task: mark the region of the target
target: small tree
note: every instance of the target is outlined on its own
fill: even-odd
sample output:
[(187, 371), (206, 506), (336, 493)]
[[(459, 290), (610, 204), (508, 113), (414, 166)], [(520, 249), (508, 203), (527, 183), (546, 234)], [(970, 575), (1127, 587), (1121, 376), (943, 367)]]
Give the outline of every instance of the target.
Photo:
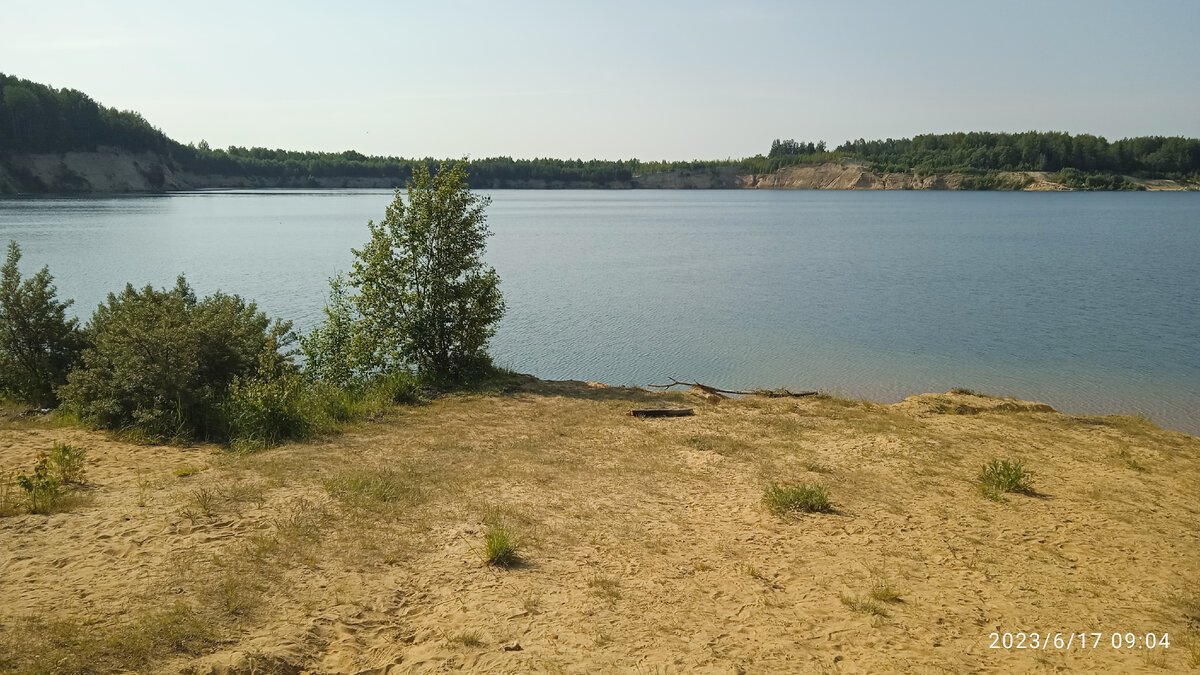
[(52, 277), (46, 267), (31, 277), (22, 281), (17, 267), (21, 256), (18, 244), (14, 241), (9, 244), (6, 262), (0, 270), (0, 397), (45, 406), (54, 406), (58, 400), (54, 390), (66, 381), (68, 372), (77, 361), (84, 342), (75, 318), (67, 319), (65, 313), (72, 301), (59, 302)]
[(382, 222), (368, 222), (371, 238), (356, 255), (348, 283), (358, 292), (349, 297), (350, 303), (339, 301), (340, 282), (335, 280), (326, 322), (309, 339), (305, 348), (323, 345), (341, 352), (309, 361), (336, 374), (352, 370), (360, 376), (386, 373), (412, 366), (424, 377), (436, 381), (460, 381), (490, 364), (485, 348), (504, 309), (497, 273), (481, 261), (488, 235), (484, 211), (491, 199), (472, 193), (467, 186), (465, 162), (442, 164), (435, 176), (424, 165), (416, 168), (404, 199), (398, 188)]

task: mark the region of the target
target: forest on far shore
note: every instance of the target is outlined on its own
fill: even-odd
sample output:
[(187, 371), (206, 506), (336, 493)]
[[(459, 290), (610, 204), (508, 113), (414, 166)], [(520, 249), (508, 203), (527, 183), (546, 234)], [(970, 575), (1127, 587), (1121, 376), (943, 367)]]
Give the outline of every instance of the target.
[[(501, 181), (544, 181), (569, 187), (573, 184), (601, 186), (624, 184), (641, 175), (666, 171), (705, 171), (720, 167), (735, 167), (741, 173), (767, 174), (788, 166), (853, 160), (865, 163), (875, 172), (913, 172), (924, 175), (953, 172), (969, 174), (963, 186), (980, 190), (1021, 187), (998, 176), (999, 172), (1041, 171), (1057, 173), (1058, 181), (1078, 189), (1138, 189), (1122, 176), (1200, 182), (1200, 138), (1145, 136), (1112, 141), (1089, 134), (1030, 131), (1021, 133), (969, 132), (918, 135), (912, 138), (848, 141), (830, 150), (826, 143), (775, 139), (768, 152), (739, 160), (654, 161), (492, 157), (469, 161), (471, 183), (494, 186)], [(390, 178), (402, 183), (411, 177), (414, 166), (440, 163), (442, 159), (367, 156), (355, 151), (321, 152), (239, 147), (213, 148), (206, 142), (183, 144), (171, 139), (136, 112), (104, 107), (77, 89), (59, 89), (0, 73), (0, 163), (9, 155), (31, 153), (89, 152), (101, 147), (153, 153), (178, 168), (195, 174), (303, 179), (332, 178)]]

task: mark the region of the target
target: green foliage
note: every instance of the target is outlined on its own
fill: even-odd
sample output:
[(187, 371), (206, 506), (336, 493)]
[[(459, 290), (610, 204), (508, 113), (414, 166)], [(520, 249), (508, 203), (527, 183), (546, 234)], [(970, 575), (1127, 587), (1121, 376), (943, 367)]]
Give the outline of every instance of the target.
[(319, 423), (308, 406), (308, 393), (294, 369), (279, 373), (267, 363), (280, 358), (273, 342), (265, 349), (257, 374), (243, 379), (235, 375), (229, 387), (228, 397), (224, 401), (224, 420), (227, 426), (230, 445), (236, 450), (256, 450), (274, 446), (291, 439), (303, 439), (308, 437)]
[(836, 150), (871, 163), (877, 171), (917, 171), (924, 174), (954, 171), (978, 172), (1001, 171), (1058, 171), (1069, 167), (1088, 174), (1096, 172), (1141, 175), (1187, 174), (1200, 170), (1200, 139), (1176, 137), (1146, 137), (1128, 138), (1113, 142), (1090, 134), (1073, 135), (1060, 132), (1031, 132), (1018, 133), (979, 132), (919, 135), (910, 139), (864, 140), (848, 141)]
[(1054, 179), (1058, 182), (1072, 189), (1094, 191), (1135, 191), (1144, 190), (1145, 188), (1130, 181), (1122, 176), (1101, 172), (1087, 173), (1074, 168), (1065, 168), (1055, 174)]
[(963, 177), (961, 188), (967, 190), (982, 190), (1013, 191), (1023, 189), (1032, 182), (1032, 178), (1025, 176), (1018, 177), (1004, 176), (993, 170), (982, 174), (968, 175)]
[(60, 479), (53, 473), (48, 456), (43, 456), (38, 459), (31, 476), (23, 471), (19, 472), (16, 478), (16, 482), (25, 492), (29, 511), (35, 513), (48, 513), (54, 509), (65, 494)]
[(827, 490), (824, 486), (816, 484), (802, 484), (793, 486), (787, 486), (773, 485), (766, 490), (762, 500), (769, 510), (778, 515), (785, 515), (798, 512), (827, 512), (832, 510)]
[(1021, 460), (993, 459), (983, 465), (978, 478), (983, 494), (991, 499), (1000, 500), (1004, 493), (1018, 493), (1030, 495), (1037, 494), (1032, 486), (1032, 472), (1027, 470)]
[(0, 270), (0, 397), (47, 407), (57, 405), (56, 388), (66, 382), (68, 372), (78, 360), (84, 341), (75, 319), (67, 319), (65, 313), (72, 301), (58, 302), (52, 277), (46, 267), (30, 278), (22, 280), (18, 268), (21, 253), (16, 241), (10, 242), (5, 265)]
[(519, 554), (520, 544), (518, 537), (511, 529), (502, 526), (494, 525), (489, 527), (485, 533), (484, 550), (485, 561), (491, 565), (505, 567), (513, 566), (519, 563), (521, 559)]
[(371, 376), (374, 365), (371, 361), (373, 342), (363, 328), (361, 318), (353, 301), (347, 293), (347, 283), (343, 275), (330, 279), (329, 299), (324, 310), (326, 319), (308, 335), (300, 337), (300, 344), (305, 360), (305, 373), (311, 379), (344, 387), (361, 385), (363, 379)]
[[(407, 190), (407, 202), (398, 189), (381, 223), (368, 222), (371, 239), (358, 251), (348, 283), (340, 278), (331, 281), (331, 295), (325, 322), (302, 341), (312, 377), (341, 385), (369, 382), (384, 376), (393, 378), (393, 397), (404, 401), (416, 399), (416, 385), (402, 376), (413, 367), (427, 382), (460, 383), (491, 369), (485, 348), (504, 309), (495, 270), (483, 264), (482, 255), (488, 235), (484, 211), (490, 199), (473, 194), (467, 187), (464, 162), (443, 164), (434, 176), (424, 166), (418, 167)], [(347, 284), (357, 292), (348, 294)]]
[(783, 140), (775, 139), (772, 143), (770, 150), (768, 154), (768, 158), (778, 158), (788, 156), (805, 155), (809, 155), (826, 152), (826, 144), (824, 140), (816, 143), (810, 142), (798, 142), (793, 139)]
[[(93, 344), (83, 351), (83, 366), (71, 372), (61, 392), (65, 405), (85, 423), (101, 428), (136, 431), (152, 440), (189, 439), (223, 440), (227, 434), (223, 402), (234, 378), (277, 377), (283, 373), (260, 373), (261, 355), (290, 340), (290, 323), (270, 322), (264, 314), (235, 295), (214, 294), (198, 301), (182, 275), (172, 290), (156, 290), (148, 286), (139, 291), (128, 285), (120, 295), (109, 294), (107, 302), (98, 308), (87, 328)], [(287, 357), (277, 354), (268, 361), (282, 369)]]
[(55, 443), (50, 452), (48, 458), (56, 475), (62, 483), (80, 483), (84, 482), (86, 472), (84, 465), (87, 453), (85, 449), (73, 445), (62, 443)]

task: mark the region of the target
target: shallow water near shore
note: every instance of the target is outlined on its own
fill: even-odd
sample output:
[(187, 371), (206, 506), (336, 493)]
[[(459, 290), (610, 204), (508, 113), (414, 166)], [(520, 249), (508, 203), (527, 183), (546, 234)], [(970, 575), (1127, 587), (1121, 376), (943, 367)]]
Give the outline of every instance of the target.
[[(495, 191), (488, 215), (494, 233), (486, 259), (500, 272), (509, 309), (492, 345), (498, 363), (545, 378), (643, 385), (673, 377), (728, 387), (790, 387), (886, 401), (957, 386), (1046, 402), (1067, 413), (1142, 413), (1165, 427), (1200, 434), (1200, 194), (744, 191)], [(0, 200), (0, 240), (20, 243), (26, 273), (48, 263), (62, 296), (76, 299), (75, 312), (84, 315), (124, 284), (168, 286), (183, 272), (200, 294), (220, 289), (255, 299), (264, 310), (307, 329), (320, 320), (329, 277), (349, 268), (352, 248), (366, 241), (366, 220), (382, 218), (390, 190), (224, 191), (135, 197)]]

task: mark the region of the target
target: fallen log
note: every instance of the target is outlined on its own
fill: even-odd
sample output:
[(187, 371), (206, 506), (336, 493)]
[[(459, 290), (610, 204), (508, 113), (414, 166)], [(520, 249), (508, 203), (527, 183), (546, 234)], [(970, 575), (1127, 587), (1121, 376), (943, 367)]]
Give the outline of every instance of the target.
[(687, 386), (705, 393), (718, 395), (723, 394), (748, 395), (771, 397), (804, 397), (818, 395), (817, 391), (794, 392), (784, 389), (769, 390), (765, 389), (749, 390), (726, 390), (695, 382), (684, 382), (671, 378), (671, 384), (650, 384), (646, 386), (666, 390), (678, 386)]
[(694, 415), (694, 410), (690, 408), (669, 408), (665, 409), (632, 409), (629, 414), (635, 417), (653, 418), (668, 417), (677, 417), (690, 416)]

